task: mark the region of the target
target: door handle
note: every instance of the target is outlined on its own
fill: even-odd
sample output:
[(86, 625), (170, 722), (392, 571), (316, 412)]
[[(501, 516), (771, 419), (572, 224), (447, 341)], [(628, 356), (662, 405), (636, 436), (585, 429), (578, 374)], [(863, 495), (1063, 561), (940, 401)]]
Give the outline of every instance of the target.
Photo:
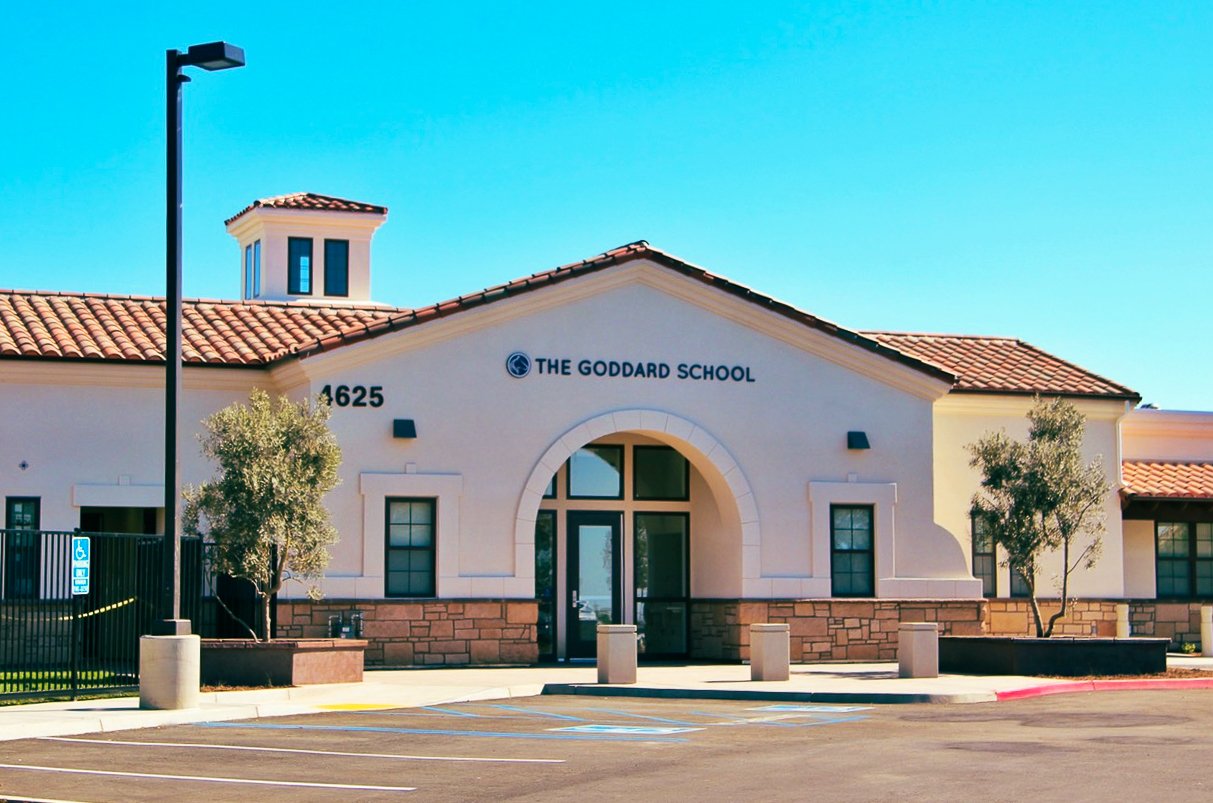
[(579, 601), (578, 596), (578, 592), (575, 588), (571, 590), (572, 606), (576, 607)]

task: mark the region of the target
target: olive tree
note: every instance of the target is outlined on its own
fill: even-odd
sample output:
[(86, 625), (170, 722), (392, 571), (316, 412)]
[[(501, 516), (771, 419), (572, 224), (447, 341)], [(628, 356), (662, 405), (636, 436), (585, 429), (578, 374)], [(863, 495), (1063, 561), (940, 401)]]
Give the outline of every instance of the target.
[(212, 568), (253, 585), (258, 604), (256, 623), (241, 622), (255, 639), (270, 636), (270, 601), (288, 579), (306, 583), (310, 598), (319, 599), (317, 583), (329, 561), (329, 548), (338, 538), (322, 498), (338, 484), (341, 450), (327, 424), (331, 410), (323, 395), (295, 403), (284, 397), (272, 400), (264, 390), (253, 390), (247, 405), (237, 402), (204, 419), (205, 432), (199, 435), (204, 455), (217, 463), (217, 475), (199, 487), (186, 489), (183, 531), (209, 540)]
[[(1037, 400), (1027, 415), (1030, 429), (1026, 443), (1014, 440), (1003, 431), (988, 434), (966, 447), (971, 455), (970, 465), (981, 470), (981, 487), (971, 500), (975, 522), (1006, 552), (1003, 564), (1021, 575), (1028, 588), (1037, 637), (1051, 637), (1055, 623), (1066, 615), (1070, 603), (1069, 578), (1077, 568), (1090, 568), (1100, 556), (1108, 483), (1099, 457), (1086, 464), (1080, 455), (1086, 420), (1074, 405), (1062, 399)], [(1060, 552), (1061, 572), (1056, 582), (1061, 607), (1044, 623), (1038, 601), (1038, 574), (1044, 554)]]

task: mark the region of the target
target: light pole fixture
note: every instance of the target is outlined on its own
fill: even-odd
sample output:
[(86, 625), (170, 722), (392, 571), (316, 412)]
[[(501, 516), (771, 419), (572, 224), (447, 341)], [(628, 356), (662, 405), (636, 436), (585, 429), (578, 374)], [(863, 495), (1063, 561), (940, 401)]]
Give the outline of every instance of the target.
[(194, 66), (211, 71), (243, 66), (245, 62), (243, 49), (222, 41), (190, 46), (185, 53), (171, 49), (166, 52), (166, 251), (165, 346), (166, 381), (164, 461), (164, 534), (159, 635), (189, 635), (190, 621), (181, 617), (180, 481), (177, 442), (179, 419), (179, 403), (182, 387), (182, 293), (181, 201), (182, 162), (181, 86), (190, 80), (183, 72), (183, 67)]

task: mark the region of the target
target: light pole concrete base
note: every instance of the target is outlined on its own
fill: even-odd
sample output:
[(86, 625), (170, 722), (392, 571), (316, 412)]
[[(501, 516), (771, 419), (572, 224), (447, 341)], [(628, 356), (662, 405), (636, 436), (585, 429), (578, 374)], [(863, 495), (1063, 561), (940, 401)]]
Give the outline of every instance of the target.
[(598, 684), (630, 684), (637, 682), (637, 629), (635, 625), (609, 625), (599, 624), (597, 628), (597, 644)]
[(790, 626), (785, 623), (756, 623), (750, 625), (750, 664), (752, 681), (786, 681), (790, 679)]
[(176, 636), (143, 636), (140, 640), (140, 708), (145, 709), (156, 709), (161, 710), (194, 708), (199, 707), (201, 638), (196, 635)]

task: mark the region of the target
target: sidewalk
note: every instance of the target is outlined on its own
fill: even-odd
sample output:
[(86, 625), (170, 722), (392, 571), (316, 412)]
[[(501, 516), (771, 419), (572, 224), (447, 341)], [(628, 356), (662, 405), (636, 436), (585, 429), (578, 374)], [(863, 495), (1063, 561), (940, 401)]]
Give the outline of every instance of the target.
[[(747, 664), (640, 666), (637, 685), (598, 686), (594, 664), (563, 666), (431, 669), (367, 671), (364, 683), (207, 693), (196, 710), (140, 711), (137, 697), (0, 707), (0, 741), (41, 736), (63, 736), (208, 721), (235, 720), (361, 709), (417, 707), (470, 701), (532, 696), (544, 693), (591, 694), (677, 698), (754, 699), (858, 704), (987, 702), (1056, 693), (1125, 689), (1213, 688), (1213, 680), (1074, 681), (1026, 677), (946, 675), (930, 679), (900, 679), (897, 663), (793, 665), (789, 682), (750, 682)], [(1213, 658), (1168, 656), (1169, 666), (1213, 670)]]

